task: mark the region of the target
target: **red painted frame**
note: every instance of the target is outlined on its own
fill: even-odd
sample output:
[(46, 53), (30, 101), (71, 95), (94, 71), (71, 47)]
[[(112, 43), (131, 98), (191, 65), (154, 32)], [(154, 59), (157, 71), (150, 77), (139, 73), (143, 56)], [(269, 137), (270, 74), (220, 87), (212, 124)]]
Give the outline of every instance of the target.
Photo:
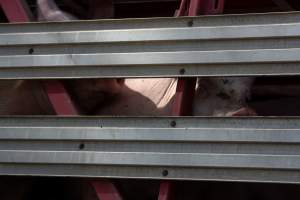
[[(44, 83), (44, 84), (48, 97), (57, 115), (77, 115), (78, 113), (71, 99), (67, 93), (62, 83), (58, 81), (48, 81)], [(28, 22), (32, 21), (32, 15), (29, 9), (27, 4), (24, 1), (20, 0), (0, 0), (0, 5), (7, 18), (9, 22)]]
[(54, 110), (57, 115), (77, 115), (79, 114), (75, 106), (67, 92), (63, 84), (59, 81), (55, 80), (50, 80), (52, 81), (45, 81), (44, 83), (44, 87), (47, 93), (49, 100), (51, 103)]
[(90, 181), (90, 183), (93, 187), (96, 193), (97, 197), (101, 200), (122, 200), (122, 198), (120, 194), (116, 188), (111, 181), (105, 180), (97, 180), (95, 181)]
[[(47, 93), (49, 99), (57, 115), (78, 115), (78, 112), (66, 90), (64, 86), (61, 82), (56, 80), (50, 81), (45, 81), (44, 86)], [(0, 5), (9, 21), (10, 22), (28, 22), (32, 21), (32, 16), (28, 8), (26, 3), (21, 0), (0, 0)], [(96, 193), (98, 198), (102, 200), (121, 200), (122, 198), (120, 194), (115, 186), (112, 182), (104, 180), (97, 180), (91, 182), (91, 186), (92, 185)]]
[(174, 184), (170, 181), (162, 181), (160, 184), (158, 199), (159, 200), (170, 200), (172, 199), (172, 195)]
[[(192, 111), (193, 99), (195, 91), (196, 82), (196, 78), (179, 78), (176, 91), (175, 98), (172, 110), (172, 116), (183, 116), (190, 115)], [(225, 0), (182, 0), (178, 11), (176, 16), (193, 16), (202, 15), (219, 14), (223, 12), (224, 8)], [(160, 185), (159, 197), (157, 198), (160, 200), (172, 200), (172, 188), (174, 187), (171, 181), (163, 181)]]
[(32, 16), (26, 3), (21, 0), (0, 0), (0, 5), (2, 8), (9, 22), (28, 22), (32, 20)]

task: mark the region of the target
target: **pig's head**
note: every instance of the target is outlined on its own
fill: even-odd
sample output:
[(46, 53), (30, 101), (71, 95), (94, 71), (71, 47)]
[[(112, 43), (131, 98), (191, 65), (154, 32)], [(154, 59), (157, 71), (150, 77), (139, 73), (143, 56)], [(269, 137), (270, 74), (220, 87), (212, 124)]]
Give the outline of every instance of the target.
[(227, 77), (229, 78), (223, 77), (225, 78), (199, 78), (197, 84), (197, 89), (195, 95), (193, 109), (193, 114), (197, 116), (253, 116), (257, 115), (255, 111), (247, 106), (247, 99), (250, 98), (251, 92), (251, 88), (254, 78), (244, 77)]
[(64, 81), (65, 84), (73, 99), (83, 112), (88, 113), (92, 113), (99, 107), (104, 105), (112, 100), (115, 95), (119, 94), (124, 84), (124, 79), (78, 79), (76, 80), (68, 80)]

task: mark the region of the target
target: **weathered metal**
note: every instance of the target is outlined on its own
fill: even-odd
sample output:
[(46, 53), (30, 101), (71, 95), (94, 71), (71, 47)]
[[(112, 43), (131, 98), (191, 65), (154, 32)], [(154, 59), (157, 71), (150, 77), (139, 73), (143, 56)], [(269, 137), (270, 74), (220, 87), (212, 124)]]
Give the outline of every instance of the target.
[[(83, 118), (79, 117), (71, 118), (13, 118), (0, 118), (1, 143), (0, 158), (0, 174), (5, 175), (75, 176), (80, 177), (138, 178), (163, 179), (208, 180), (299, 183), (299, 172), (300, 168), (299, 145), (300, 140), (299, 135), (299, 118), (147, 118), (101, 118), (97, 117)], [(176, 127), (170, 125), (172, 121), (176, 121)]]
[[(222, 17), (218, 16), (170, 19), (155, 19), (151, 21), (145, 20), (145, 24), (138, 28), (142, 21), (138, 20), (115, 20), (92, 21), (85, 24), (78, 22), (49, 23), (0, 25), (0, 54), (0, 79), (36, 79), (122, 77), (185, 77), (208, 76), (242, 76), (287, 75), (299, 75), (298, 63), (299, 45), (299, 12), (285, 14), (269, 14), (226, 16)], [(191, 20), (193, 21), (193, 27), (186, 27)], [(168, 22), (168, 28), (161, 28)], [(49, 31), (49, 27), (54, 27), (53, 31)], [(80, 32), (78, 28), (84, 29)], [(111, 28), (114, 24), (117, 27)]]

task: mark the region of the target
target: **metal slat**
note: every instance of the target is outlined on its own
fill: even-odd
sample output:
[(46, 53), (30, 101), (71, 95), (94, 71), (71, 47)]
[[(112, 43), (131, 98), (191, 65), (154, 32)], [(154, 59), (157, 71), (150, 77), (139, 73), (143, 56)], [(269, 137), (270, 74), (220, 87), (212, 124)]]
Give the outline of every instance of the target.
[(9, 117), (0, 116), (0, 127), (5, 128), (5, 127), (16, 128), (20, 127), (23, 128), (29, 127), (30, 128), (36, 127), (45, 128), (49, 127), (50, 128), (58, 127), (69, 128), (128, 128), (155, 128), (153, 129), (162, 128), (173, 128), (174, 124), (176, 128), (196, 128), (219, 129), (229, 128), (246, 129), (264, 129), (262, 130), (271, 129), (298, 129), (300, 124), (300, 119), (297, 117), (263, 117), (241, 118), (229, 117), (231, 118), (215, 117), (45, 117), (47, 116), (39, 117), (25, 117), (7, 116)]
[(192, 76), (238, 76), (281, 75), (300, 75), (299, 58), (300, 49), (276, 49), (272, 50), (213, 51), (191, 52), (172, 52), (138, 53), (89, 54), (63, 55), (53, 55), (45, 56), (41, 55), (33, 56), (6, 56), (0, 57), (0, 69), (2, 72), (0, 76), (3, 79), (9, 79), (13, 78), (17, 79), (38, 78), (72, 78), (103, 77), (161, 77)]
[[(68, 177), (98, 177), (113, 178), (111, 177), (120, 178), (129, 178), (127, 177), (138, 179), (140, 178), (145, 179), (162, 179), (185, 180), (233, 181), (254, 182), (266, 182), (289, 183), (299, 183), (299, 171), (271, 170), (267, 170), (255, 169), (251, 170), (235, 168), (224, 169), (222, 170), (214, 168), (201, 168), (201, 170), (194, 168), (183, 168), (153, 167), (152, 168), (140, 166), (138, 171), (135, 167), (125, 166), (127, 167), (109, 166), (67, 165), (45, 165), (41, 164), (33, 165), (22, 165), (8, 164), (0, 166), (1, 171), (8, 175), (21, 175), (32, 174), (36, 176), (53, 176), (53, 172), (55, 172), (55, 176)], [(167, 176), (163, 176), (166, 172), (168, 172)]]
[(251, 142), (260, 143), (291, 143), (300, 144), (300, 129), (259, 129), (225, 128), (221, 129), (215, 128), (175, 128), (177, 129), (169, 128), (158, 128), (154, 129), (142, 128), (137, 129), (131, 128), (61, 128), (57, 127), (53, 128), (41, 128), (37, 127), (31, 128), (17, 127), (19, 128), (9, 127), (11, 128), (4, 127), (0, 129), (1, 134), (0, 137), (1, 140), (22, 140), (26, 139), (31, 140), (50, 140), (66, 141), (70, 140), (75, 141), (89, 140), (114, 141), (128, 141), (137, 142), (141, 141), (160, 142), (164, 141), (169, 142), (219, 142), (223, 143), (238, 142), (242, 142), (247, 143)]
[(101, 43), (79, 44), (47, 45), (35, 45), (34, 47), (22, 46), (6, 46), (0, 47), (0, 56), (17, 55), (28, 55), (30, 49), (33, 49), (34, 55), (69, 54), (76, 54), (115, 53), (125, 53), (148, 52), (165, 52), (188, 51), (204, 51), (227, 50), (242, 50), (265, 49), (275, 49), (300, 48), (300, 37), (290, 37), (288, 38), (259, 38), (246, 40), (242, 39), (234, 40), (234, 42), (230, 40), (193, 40), (171, 41), (155, 41), (147, 43), (142, 42), (126, 43)]
[[(189, 65), (226, 64), (269, 63), (292, 63), (300, 61), (299, 55), (300, 51), (300, 48), (294, 49), (254, 50), (213, 51), (167, 52), (130, 53), (97, 54), (53, 55), (46, 56), (44, 55), (30, 56), (4, 56), (0, 57), (0, 68), (22, 68), (51, 67), (59, 67), (63, 66), (67, 67), (74, 66), (120, 66), (143, 65), (155, 66), (156, 65), (179, 65)], [(196, 73), (195, 75), (201, 75)], [(296, 71), (295, 73), (300, 73)]]
[(0, 46), (17, 45), (35, 45), (42, 44), (46, 45), (53, 44), (77, 44), (117, 42), (140, 42), (163, 41), (197, 40), (214, 40), (237, 39), (267, 38), (298, 37), (300, 36), (300, 24), (296, 23), (292, 23), (288, 24), (261, 25), (241, 26), (232, 26), (210, 27), (179, 28), (144, 29), (122, 30), (83, 31), (71, 32), (60, 32), (34, 33), (0, 34)]
[[(145, 25), (141, 25), (144, 20), (111, 20), (83, 22), (41, 23), (4, 25), (0, 25), (0, 62), (0, 79), (42, 79), (73, 78), (100, 78), (123, 77), (185, 77), (208, 76), (249, 76), (272, 75), (299, 75), (299, 60), (297, 54), (299, 54), (300, 26), (298, 22), (300, 18), (298, 12), (281, 14), (277, 13), (267, 14), (201, 17), (182, 19), (159, 18), (145, 20)], [(62, 26), (54, 29), (54, 25)], [(169, 21), (169, 26), (163, 27)], [(118, 28), (112, 28), (114, 24)], [(79, 31), (78, 27), (84, 28)], [(43, 27), (49, 25), (48, 29)]]
[(300, 166), (300, 156), (286, 155), (241, 155), (219, 154), (173, 153), (129, 152), (77, 152), (71, 151), (67, 152), (39, 151), (22, 151), (2, 150), (0, 153), (0, 157), (1, 163), (30, 164), (46, 164), (53, 165), (51, 164), (78, 165), (111, 165), (134, 166), (137, 168), (140, 166), (146, 166), (151, 167), (155, 166), (162, 167), (175, 167), (219, 168), (242, 168), (251, 169), (288, 170), (299, 170)]
[(300, 118), (275, 118), (197, 118), (153, 118), (141, 117), (137, 118), (81, 117), (72, 117), (68, 118), (60, 117), (24, 117), (1, 117), (0, 122), (0, 175), (7, 175), (75, 176), (122, 178), (178, 179), (197, 180), (272, 182), (300, 183), (300, 165), (299, 144)]

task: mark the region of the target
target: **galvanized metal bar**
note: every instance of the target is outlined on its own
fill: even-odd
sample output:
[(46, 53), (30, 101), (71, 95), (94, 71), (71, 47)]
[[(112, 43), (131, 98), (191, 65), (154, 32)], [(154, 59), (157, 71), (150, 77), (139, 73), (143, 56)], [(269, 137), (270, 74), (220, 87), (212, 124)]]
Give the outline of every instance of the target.
[(31, 33), (18, 33), (0, 34), (0, 46), (19, 45), (37, 45), (42, 44), (46, 45), (53, 44), (77, 44), (117, 42), (140, 42), (163, 41), (197, 40), (214, 40), (237, 39), (269, 38), (295, 37), (299, 37), (300, 24), (296, 23), (291, 23), (289, 24), (257, 25), (237, 26), (206, 27), (180, 28), (141, 29), (127, 30), (114, 30), (92, 31), (61, 32)]
[[(0, 63), (0, 79), (42, 79), (73, 78), (100, 78), (123, 77), (186, 77), (209, 76), (249, 76), (272, 75), (299, 75), (298, 66), (299, 58), (300, 36), (299, 13), (295, 13), (255, 15), (242, 15), (237, 18), (231, 16), (219, 17), (214, 16), (183, 19), (152, 19), (155, 21), (146, 21), (144, 26), (137, 26), (141, 21), (137, 20), (95, 21), (87, 22), (88, 26), (84, 26), (81, 22), (64, 22), (55, 24), (63, 27), (50, 29), (43, 26), (54, 24), (28, 24), (0, 25)], [(267, 22), (265, 18), (270, 19), (278, 15), (278, 19)], [(112, 24), (118, 24), (117, 29), (112, 28)], [(168, 21), (171, 26), (162, 27)], [(86, 29), (78, 30), (79, 25)], [(92, 28), (91, 24), (99, 25)], [(212, 25), (206, 24), (212, 21)]]
[[(221, 181), (231, 181), (254, 182), (291, 183), (299, 183), (299, 171), (295, 170), (280, 170), (250, 169), (229, 168), (225, 169), (217, 168), (200, 168), (154, 167), (146, 167), (140, 166), (138, 171), (136, 167), (126, 166), (82, 165), (56, 165), (34, 164), (35, 165), (21, 164), (18, 165), (9, 163), (4, 165), (0, 164), (1, 174), (12, 175), (27, 175), (29, 174), (37, 176), (49, 176), (72, 177), (95, 177), (118, 178), (153, 179), (157, 179), (188, 180), (198, 180)], [(162, 173), (166, 170), (168, 171), (168, 175), (163, 177)]]
[(187, 77), (210, 76), (254, 76), (277, 75), (299, 75), (299, 63), (293, 63), (281, 64), (273, 63), (258, 64), (252, 63), (254, 64), (232, 65), (211, 65), (207, 66), (199, 65), (200, 66), (193, 65), (175, 66), (177, 65), (169, 66), (158, 66), (160, 67), (152, 66), (132, 66), (128, 67), (124, 66), (116, 67), (115, 66), (109, 67), (97, 67), (93, 66), (91, 67), (83, 66), (69, 67), (37, 68), (11, 68), (9, 69), (5, 68), (1, 69), (0, 78), (3, 79), (49, 79), (72, 78), (97, 78), (101, 77), (105, 78), (128, 77)]
[(137, 118), (75, 117), (0, 117), (0, 175), (77, 176), (92, 177), (130, 178), (205, 180), (239, 181), (300, 183), (299, 173), (300, 167), (300, 137), (298, 137), (300, 129), (300, 118), (278, 118), (274, 117), (268, 118), (182, 118), (171, 117), (153, 118), (143, 117)]
[(224, 154), (214, 154), (210, 153), (206, 154), (202, 153), (175, 153), (129, 152), (94, 152), (84, 151), (80, 152), (76, 151), (28, 151), (0, 150), (0, 162), (3, 164), (7, 163), (24, 164), (34, 164), (83, 165), (108, 165), (115, 166), (113, 165), (133, 166), (137, 167), (142, 166), (146, 166), (150, 167), (157, 166), (162, 167), (164, 166), (177, 168), (175, 167), (220, 168), (220, 167), (227, 168), (236, 168), (282, 170), (300, 170), (300, 155), (264, 155)]
[(158, 142), (166, 141), (171, 142), (219, 142), (224, 144), (233, 142), (246, 143), (281, 143), (300, 144), (300, 129), (290, 129), (286, 128), (278, 129), (253, 129), (233, 128), (155, 128), (151, 129), (147, 128), (99, 128), (86, 128), (73, 127), (75, 128), (67, 127), (69, 128), (55, 127), (51, 128), (47, 127), (44, 128), (40, 127), (1, 127), (0, 130), (1, 133), (0, 138), (2, 140), (45, 140), (72, 141), (94, 140), (109, 141), (131, 141), (137, 142), (141, 141)]
[(238, 39), (233, 41), (231, 40), (194, 40), (172, 41), (162, 41), (146, 43), (142, 42), (126, 43), (104, 43), (82, 44), (74, 44), (50, 45), (20, 46), (6, 46), (0, 47), (0, 56), (15, 55), (40, 55), (63, 54), (79, 54), (86, 53), (84, 54), (105, 53), (124, 53), (147, 52), (165, 52), (188, 51), (204, 51), (227, 50), (242, 50), (265, 49), (277, 49), (300, 48), (300, 38), (289, 37), (287, 38), (274, 38), (254, 39), (248, 40)]
[(67, 128), (131, 128), (146, 129), (151, 128), (155, 129), (160, 128), (174, 128), (174, 130), (178, 128), (193, 128), (222, 129), (226, 128), (245, 129), (285, 129), (283, 130), (292, 129), (298, 129), (300, 125), (300, 119), (297, 117), (260, 117), (240, 118), (232, 117), (228, 118), (218, 117), (45, 117), (47, 116), (39, 117), (24, 117), (10, 116), (6, 117), (1, 115), (0, 120), (0, 127), (3, 128), (7, 127), (12, 128), (19, 128), (17, 127), (26, 128), (48, 128), (60, 127)]
[(171, 77), (222, 76), (249, 76), (272, 75), (300, 75), (299, 60), (300, 49), (269, 49), (267, 50), (215, 51), (187, 52), (126, 53), (100, 54), (53, 55), (45, 56), (41, 55), (35, 56), (4, 56), (0, 57), (0, 68), (1, 72), (0, 79), (19, 79), (76, 78), (119, 77)]
[(136, 53), (123, 53), (101, 54), (95, 54), (55, 55), (19, 56), (4, 56), (0, 57), (0, 68), (21, 68), (52, 67), (58, 67), (63, 66), (67, 67), (74, 66), (119, 66), (142, 65), (180, 65), (223, 64), (236, 64), (259, 63), (284, 63), (299, 62), (300, 60), (299, 56), (300, 48), (293, 49), (278, 49), (248, 50), (206, 51), (175, 52), (158, 52)]

